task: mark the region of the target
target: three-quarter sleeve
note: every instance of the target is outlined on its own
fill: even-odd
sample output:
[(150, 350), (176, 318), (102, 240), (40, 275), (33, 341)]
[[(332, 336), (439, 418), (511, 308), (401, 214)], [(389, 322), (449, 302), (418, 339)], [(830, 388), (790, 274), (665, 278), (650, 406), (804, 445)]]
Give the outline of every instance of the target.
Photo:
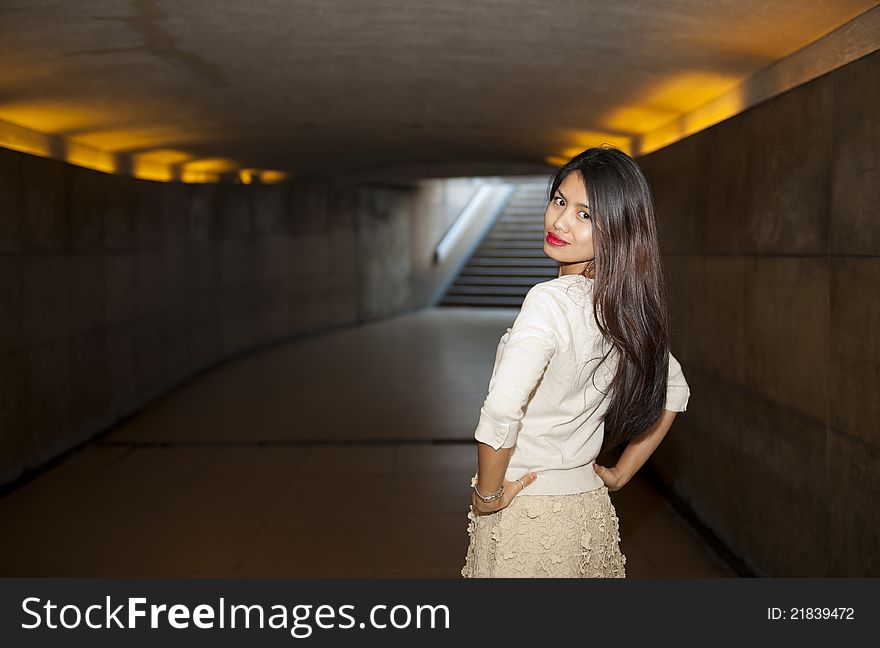
[(670, 351), (669, 356), (667, 390), (666, 401), (664, 409), (672, 411), (681, 412), (686, 411), (686, 407), (689, 399), (690, 392), (688, 384), (686, 381), (680, 364)]
[(513, 447), (516, 442), (525, 406), (554, 354), (564, 343), (564, 314), (561, 307), (546, 287), (539, 283), (530, 289), (508, 335), (490, 379), (487, 397), (481, 407), (479, 421), (474, 435), (476, 439), (489, 445), (495, 449)]

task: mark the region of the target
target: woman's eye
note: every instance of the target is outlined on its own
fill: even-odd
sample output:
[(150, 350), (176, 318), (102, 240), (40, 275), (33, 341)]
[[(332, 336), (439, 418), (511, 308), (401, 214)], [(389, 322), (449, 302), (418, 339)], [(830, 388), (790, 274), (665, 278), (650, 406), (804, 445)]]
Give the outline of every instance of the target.
[(579, 214), (583, 214), (586, 218), (587, 219), (591, 218), (590, 217), (590, 216), (587, 212), (581, 211), (580, 210)]
[(563, 200), (558, 196), (554, 198), (555, 205), (556, 204), (560, 206), (561, 206), (559, 201)]

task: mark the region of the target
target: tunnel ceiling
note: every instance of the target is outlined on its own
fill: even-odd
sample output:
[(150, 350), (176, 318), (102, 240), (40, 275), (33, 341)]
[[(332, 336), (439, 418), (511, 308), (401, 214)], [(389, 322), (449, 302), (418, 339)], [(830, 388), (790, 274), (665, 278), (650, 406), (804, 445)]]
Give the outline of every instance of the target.
[(175, 165), (233, 170), (254, 167), (299, 175), (376, 176), (543, 172), (545, 165), (573, 149), (606, 141), (623, 146), (630, 138), (668, 123), (876, 5), (874, 1), (840, 0), (815, 2), (751, 0), (725, 2), (685, 0), (624, 2), (504, 0), (387, 0), (131, 1), (3, 0), (0, 26), (0, 121), (136, 159), (164, 159)]

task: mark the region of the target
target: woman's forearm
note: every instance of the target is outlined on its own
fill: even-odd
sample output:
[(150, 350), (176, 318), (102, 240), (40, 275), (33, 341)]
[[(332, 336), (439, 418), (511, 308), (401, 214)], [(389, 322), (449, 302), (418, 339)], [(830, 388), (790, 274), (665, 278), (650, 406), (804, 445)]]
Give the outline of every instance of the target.
[(677, 412), (664, 409), (655, 424), (631, 440), (626, 447), (616, 465), (627, 483), (644, 464), (660, 443), (665, 436), (675, 418)]
[(485, 496), (492, 494), (500, 488), (503, 482), (513, 448), (500, 448), (496, 451), (490, 445), (478, 441), (478, 488), (480, 493)]

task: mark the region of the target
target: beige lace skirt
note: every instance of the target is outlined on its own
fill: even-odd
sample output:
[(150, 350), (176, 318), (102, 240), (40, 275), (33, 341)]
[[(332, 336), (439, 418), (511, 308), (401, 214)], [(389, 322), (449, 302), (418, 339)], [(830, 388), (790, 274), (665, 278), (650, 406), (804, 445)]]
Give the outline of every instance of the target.
[(469, 522), (467, 529), (470, 539), (462, 574), (466, 578), (535, 577), (625, 578), (625, 558), (620, 549), (619, 521), (605, 485), (597, 489), (572, 495), (517, 495), (506, 508), (488, 515), (475, 515), (472, 505), (468, 514)]

